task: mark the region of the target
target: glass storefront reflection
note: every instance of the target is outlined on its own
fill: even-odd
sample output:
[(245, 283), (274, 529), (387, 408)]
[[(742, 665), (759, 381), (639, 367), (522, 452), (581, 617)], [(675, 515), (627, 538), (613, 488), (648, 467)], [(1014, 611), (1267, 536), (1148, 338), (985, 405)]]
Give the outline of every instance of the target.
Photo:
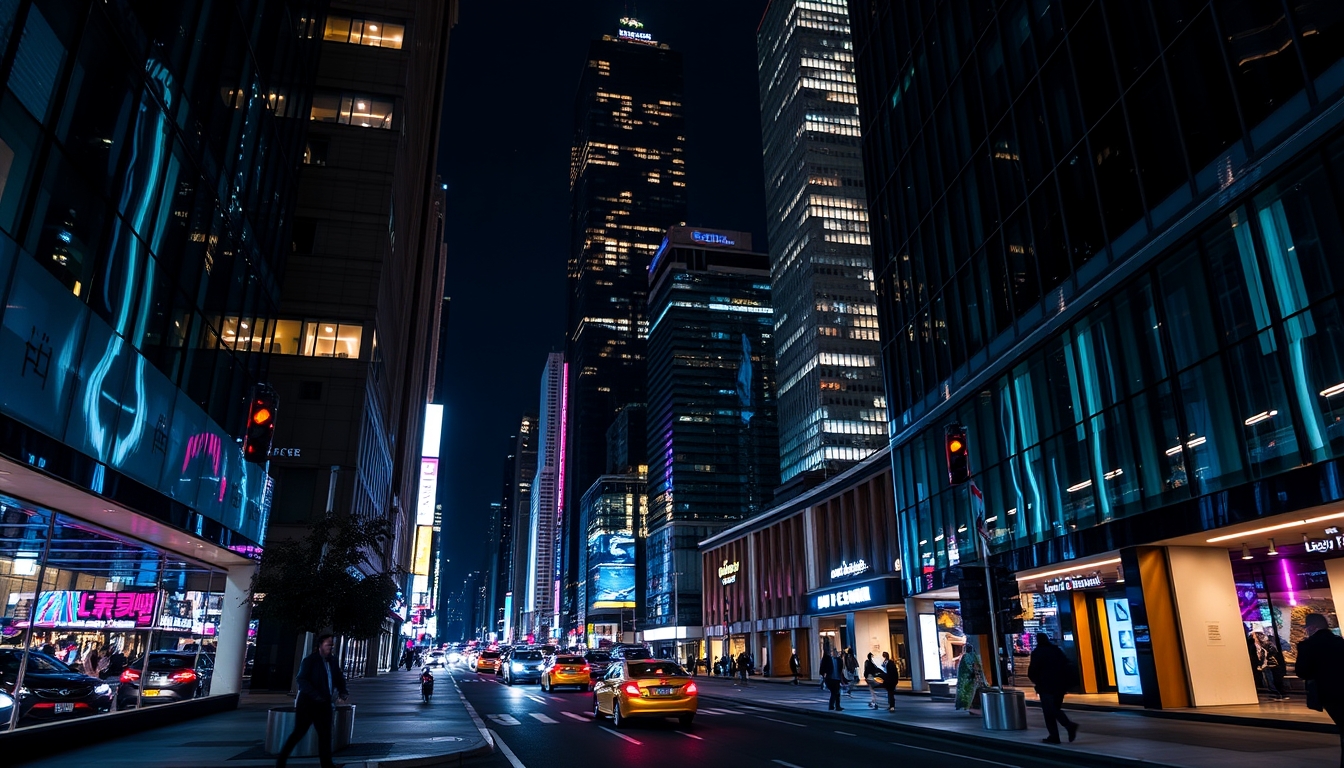
[(208, 696), (225, 585), (225, 573), (77, 519), (0, 495), (0, 597), (5, 601), (0, 621), (0, 730)]

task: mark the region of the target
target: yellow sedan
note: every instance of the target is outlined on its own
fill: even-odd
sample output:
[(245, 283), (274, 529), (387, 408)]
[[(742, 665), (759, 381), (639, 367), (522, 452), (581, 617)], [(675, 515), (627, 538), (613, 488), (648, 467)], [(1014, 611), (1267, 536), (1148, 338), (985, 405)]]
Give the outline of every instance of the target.
[(595, 722), (607, 715), (611, 716), (616, 727), (621, 729), (630, 718), (653, 718), (676, 717), (682, 726), (690, 726), (698, 709), (698, 689), (686, 671), (674, 662), (651, 659), (613, 661), (606, 674), (593, 685), (593, 712)]
[(500, 662), (500, 653), (497, 651), (482, 651), (476, 659), (472, 670), (479, 673), (489, 672), (494, 673), (498, 671)]
[(591, 682), (591, 668), (583, 656), (573, 655), (557, 655), (549, 658), (543, 666), (540, 684), (543, 691), (553, 691), (560, 686), (577, 686), (585, 690), (589, 689)]

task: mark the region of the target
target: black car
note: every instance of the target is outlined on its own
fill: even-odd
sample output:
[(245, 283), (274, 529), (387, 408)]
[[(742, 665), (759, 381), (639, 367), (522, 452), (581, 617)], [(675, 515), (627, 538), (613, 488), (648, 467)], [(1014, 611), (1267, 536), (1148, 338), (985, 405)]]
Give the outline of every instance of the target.
[(64, 720), (111, 711), (112, 701), (112, 688), (99, 679), (80, 673), (53, 657), (36, 651), (30, 651), (22, 685), (15, 691), (23, 651), (15, 649), (0, 650), (0, 686), (7, 694), (19, 700), (21, 726)]
[(504, 683), (511, 685), (517, 682), (540, 682), (541, 680), (544, 657), (543, 651), (538, 649), (516, 649), (511, 652), (507, 662), (502, 664)]
[(645, 646), (641, 644), (616, 644), (609, 649), (611, 660), (641, 660), (653, 658), (651, 651)]
[(591, 678), (597, 679), (605, 675), (607, 669), (611, 662), (611, 656), (610, 652), (603, 650), (588, 650), (583, 655), (585, 660), (589, 665), (591, 669)]
[(145, 705), (168, 703), (202, 697), (209, 694), (213, 663), (212, 655), (187, 652), (160, 651), (149, 654), (148, 680), (142, 682), (143, 657), (131, 662), (121, 676), (117, 699), (119, 710), (137, 707), (137, 691), (144, 688), (139, 700)]

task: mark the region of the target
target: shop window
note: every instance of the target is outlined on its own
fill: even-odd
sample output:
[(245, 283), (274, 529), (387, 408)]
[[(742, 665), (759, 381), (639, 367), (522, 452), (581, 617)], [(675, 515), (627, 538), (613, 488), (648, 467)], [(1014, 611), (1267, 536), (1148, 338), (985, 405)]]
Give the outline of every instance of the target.
[(330, 15), (327, 19), (323, 37), (324, 41), (354, 44), (374, 47), (402, 49), (405, 32), (405, 25), (385, 22), (376, 19), (354, 18)]

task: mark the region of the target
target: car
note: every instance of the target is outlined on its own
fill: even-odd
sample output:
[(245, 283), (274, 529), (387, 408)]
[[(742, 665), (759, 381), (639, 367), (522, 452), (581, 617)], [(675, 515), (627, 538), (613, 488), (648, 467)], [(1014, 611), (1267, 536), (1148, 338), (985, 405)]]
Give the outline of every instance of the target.
[(35, 651), (29, 651), (22, 687), (17, 686), (18, 674), (24, 651), (17, 649), (0, 649), (0, 688), (6, 694), (0, 705), (6, 715), (12, 712), (13, 701), (17, 698), (20, 711), (19, 725), (30, 725), (70, 719), (112, 711), (113, 696), (111, 686), (98, 679), (78, 672), (52, 656)]
[(447, 663), (451, 665), (460, 663), (465, 659), (459, 650), (449, 650), (446, 655)]
[(585, 660), (591, 669), (590, 678), (595, 679), (603, 676), (611, 662), (611, 655), (609, 651), (603, 650), (590, 650), (583, 653)]
[(631, 718), (657, 718), (676, 717), (681, 726), (687, 727), (692, 724), (698, 709), (698, 690), (695, 683), (681, 666), (669, 660), (613, 660), (606, 673), (593, 687), (593, 715), (595, 723), (609, 714), (615, 727), (623, 728)]
[(479, 673), (491, 672), (492, 673), (497, 673), (500, 661), (500, 653), (496, 651), (485, 650), (480, 652), (475, 658), (472, 664), (472, 671)]
[(447, 667), (446, 654), (441, 650), (436, 649), (429, 652), (425, 658), (425, 667)]
[(547, 659), (543, 665), (541, 673), (540, 684), (543, 691), (553, 691), (560, 686), (575, 686), (585, 690), (591, 689), (592, 668), (583, 655), (573, 654), (558, 654)]
[(511, 652), (507, 662), (502, 663), (504, 682), (509, 685), (520, 682), (541, 681), (544, 656), (542, 650), (528, 649), (518, 649)]
[(649, 659), (653, 658), (652, 654), (648, 647), (641, 644), (616, 644), (609, 648), (611, 660), (626, 660)]
[(140, 703), (146, 706), (201, 698), (209, 694), (213, 668), (213, 657), (209, 654), (158, 651), (149, 653), (148, 680), (142, 680), (144, 657), (131, 661), (121, 675), (117, 699), (118, 710), (133, 709)]

